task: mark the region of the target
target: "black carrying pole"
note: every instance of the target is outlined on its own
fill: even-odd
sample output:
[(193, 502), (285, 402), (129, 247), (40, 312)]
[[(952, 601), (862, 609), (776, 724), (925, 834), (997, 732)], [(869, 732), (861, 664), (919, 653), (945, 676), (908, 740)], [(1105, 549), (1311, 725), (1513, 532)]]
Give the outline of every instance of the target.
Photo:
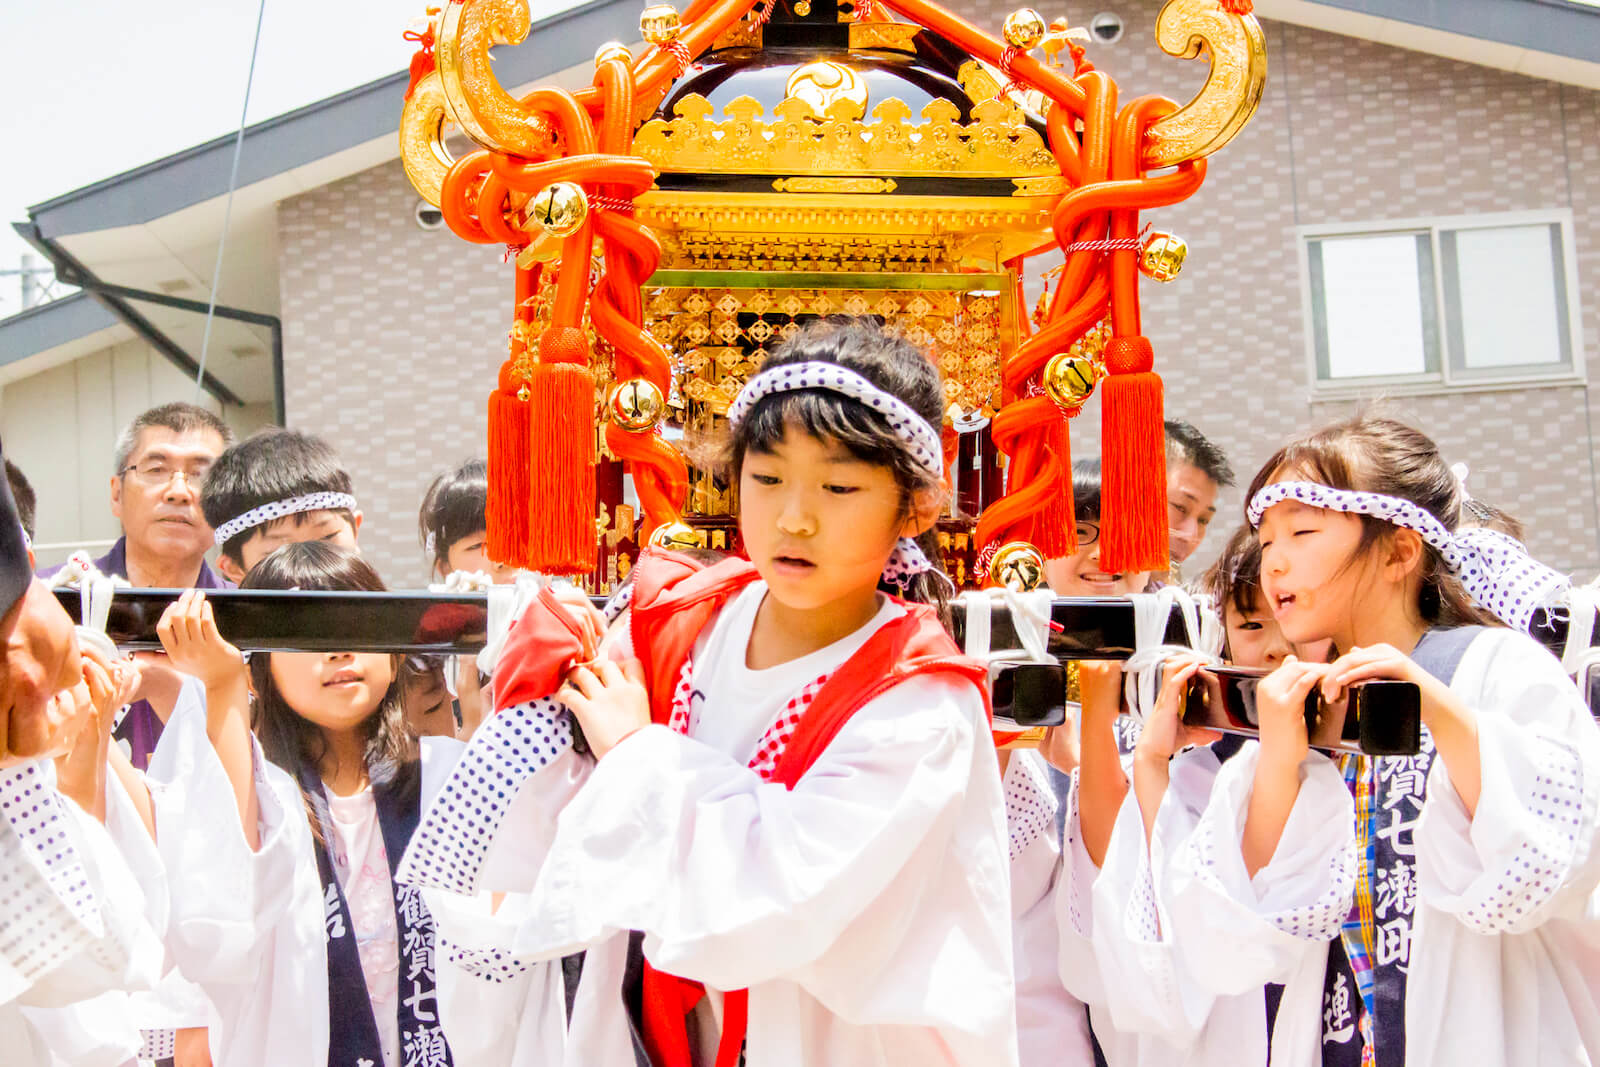
[[(477, 653), (484, 645), (487, 631), (487, 594), (423, 591), (353, 592), (226, 589), (207, 592), (220, 633), (244, 652), (323, 652), (346, 651), (444, 655)], [(1052, 605), (1047, 651), (1058, 663), (1010, 665), (998, 670), (994, 686), (995, 713), (1023, 727), (1058, 725), (1065, 721), (1065, 661), (1088, 659), (1125, 660), (1136, 650), (1133, 602), (1122, 598), (1056, 598)], [(105, 630), (115, 645), (126, 651), (160, 651), (157, 623), (183, 589), (115, 589)], [(1371, 724), (1367, 731), (1331, 741), (1402, 746), (1405, 723), (1416, 721), (1417, 691), (1410, 683), (1368, 683), (1358, 721)], [(1193, 724), (1255, 735), (1252, 672), (1229, 668), (1216, 671), (1216, 677), (1231, 679), (1221, 696), (1209, 704), (1208, 721)], [(991, 606), (991, 649), (1021, 648), (1009, 609), (998, 602)], [(81, 594), (77, 589), (59, 588), (56, 596), (73, 621), (81, 621)], [(1180, 612), (1172, 609), (1163, 642), (1176, 645), (1188, 644)], [(964, 621), (958, 612), (954, 627), (957, 641), (964, 639)], [(1378, 733), (1378, 724), (1400, 724)]]
[[(1315, 689), (1307, 696), (1304, 711), (1309, 743), (1315, 749), (1380, 756), (1415, 755), (1421, 750), (1420, 691), (1416, 683), (1390, 680), (1372, 680), (1351, 685), (1343, 713), (1325, 704)], [(1270, 672), (1264, 669), (1219, 666), (1203, 668), (1188, 682), (1184, 714), (1184, 725), (1258, 737), (1260, 730), (1256, 693), (1260, 680)]]
[[(359, 651), (416, 654), (467, 654), (482, 649), (486, 635), (487, 595), (482, 593), (434, 593), (426, 591), (349, 592), (228, 589), (207, 591), (220, 633), (242, 651)], [(1135, 648), (1133, 603), (1121, 598), (1057, 598), (1052, 606), (1052, 626), (1046, 650), (1058, 660), (1129, 658)], [(184, 591), (171, 589), (120, 588), (114, 591), (106, 632), (115, 644), (127, 650), (160, 650), (156, 627), (163, 613)], [(1021, 648), (1009, 611), (999, 603), (992, 608), (992, 648)], [(75, 622), (80, 620), (80, 595), (77, 589), (56, 589), (59, 601)], [(1171, 612), (1164, 641), (1173, 644), (1187, 644), (1179, 612)], [(964, 638), (964, 622), (958, 615), (953, 628), (958, 642)]]
[[(345, 592), (222, 589), (206, 591), (219, 631), (226, 640), (245, 652), (315, 652), (348, 651), (417, 654), (471, 654), (484, 647), (487, 627), (487, 595), (480, 593), (438, 594), (425, 591)], [(164, 611), (182, 594), (183, 590), (118, 588), (113, 596), (105, 632), (119, 648), (129, 651), (161, 650), (156, 628)], [(81, 596), (77, 589), (56, 589), (59, 601), (75, 622), (81, 622)]]

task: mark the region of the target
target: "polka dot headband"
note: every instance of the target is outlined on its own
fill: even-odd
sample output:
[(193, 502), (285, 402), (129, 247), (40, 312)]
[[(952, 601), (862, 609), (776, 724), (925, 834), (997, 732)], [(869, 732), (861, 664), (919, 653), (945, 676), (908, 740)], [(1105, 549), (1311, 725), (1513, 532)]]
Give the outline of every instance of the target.
[(789, 391), (819, 389), (848, 396), (864, 404), (883, 417), (891, 429), (911, 450), (916, 462), (936, 478), (943, 479), (945, 472), (939, 431), (903, 401), (876, 386), (860, 374), (833, 363), (814, 361), (779, 366), (763, 371), (749, 380), (729, 407), (728, 418), (737, 427), (756, 403), (768, 396)]
[(285, 516), (319, 510), (354, 510), (358, 507), (355, 497), (347, 493), (329, 492), (318, 492), (264, 504), (248, 511), (224, 523), (214, 530), (214, 540), (218, 547), (239, 534)]
[(1294, 500), (1311, 507), (1368, 516), (1417, 532), (1425, 542), (1435, 548), (1475, 602), (1511, 626), (1527, 630), (1537, 609), (1551, 605), (1571, 583), (1566, 577), (1529, 557), (1523, 545), (1505, 533), (1479, 528), (1452, 534), (1436, 516), (1411, 501), (1376, 493), (1342, 490), (1311, 482), (1293, 481), (1265, 485), (1250, 502), (1246, 515), (1252, 527), (1258, 527), (1265, 510), (1285, 500)]

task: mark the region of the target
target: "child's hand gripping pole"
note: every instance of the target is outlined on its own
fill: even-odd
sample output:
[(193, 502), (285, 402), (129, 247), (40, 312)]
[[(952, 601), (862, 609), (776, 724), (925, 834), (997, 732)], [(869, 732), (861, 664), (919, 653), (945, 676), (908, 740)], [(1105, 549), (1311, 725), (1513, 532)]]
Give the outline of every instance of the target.
[(174, 668), (199, 680), (205, 686), (207, 735), (231, 783), (245, 839), (253, 850), (259, 848), (259, 809), (255, 783), (254, 741), (250, 729), (250, 685), (242, 653), (222, 637), (216, 625), (213, 610), (203, 591), (192, 589), (183, 593), (163, 614), (156, 631)]

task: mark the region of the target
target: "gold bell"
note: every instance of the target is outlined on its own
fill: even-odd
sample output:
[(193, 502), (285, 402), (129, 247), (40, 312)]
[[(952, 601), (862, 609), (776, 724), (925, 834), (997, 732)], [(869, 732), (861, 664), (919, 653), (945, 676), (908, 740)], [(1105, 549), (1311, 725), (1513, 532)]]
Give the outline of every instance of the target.
[(1065, 412), (1074, 412), (1081, 407), (1095, 389), (1100, 374), (1098, 366), (1091, 359), (1069, 353), (1059, 353), (1051, 358), (1044, 368), (1043, 385), (1050, 398)]
[(681, 18), (679, 12), (669, 4), (657, 4), (646, 7), (640, 18), (640, 29), (643, 39), (650, 44), (662, 47), (676, 41), (681, 29)]
[(1003, 24), (1003, 35), (1009, 44), (1024, 51), (1034, 48), (1042, 41), (1048, 30), (1048, 26), (1040, 13), (1031, 8), (1021, 8), (1007, 15)]
[(608, 398), (608, 405), (612, 421), (627, 432), (637, 433), (652, 430), (663, 417), (665, 406), (661, 390), (652, 382), (644, 378), (632, 378), (622, 381), (613, 387)]
[(672, 521), (659, 527), (650, 535), (650, 543), (659, 547), (674, 551), (699, 548), (703, 547), (698, 532), (692, 527), (681, 521)]
[(527, 217), (552, 237), (565, 238), (577, 232), (587, 219), (589, 208), (585, 192), (579, 185), (569, 182), (556, 182), (544, 188), (531, 199), (527, 207)]
[(1174, 234), (1157, 232), (1152, 234), (1144, 244), (1140, 259), (1140, 268), (1143, 274), (1159, 282), (1170, 282), (1180, 273), (1187, 256), (1187, 244), (1182, 238)]
[(595, 54), (595, 61), (598, 66), (614, 56), (618, 57), (627, 62), (631, 63), (632, 59), (631, 53), (627, 47), (618, 41), (611, 41), (600, 45)]
[(1003, 545), (997, 550), (989, 568), (990, 578), (997, 585), (1019, 592), (1034, 591), (1045, 583), (1045, 561), (1038, 549), (1029, 543), (1021, 541), (1013, 541)]

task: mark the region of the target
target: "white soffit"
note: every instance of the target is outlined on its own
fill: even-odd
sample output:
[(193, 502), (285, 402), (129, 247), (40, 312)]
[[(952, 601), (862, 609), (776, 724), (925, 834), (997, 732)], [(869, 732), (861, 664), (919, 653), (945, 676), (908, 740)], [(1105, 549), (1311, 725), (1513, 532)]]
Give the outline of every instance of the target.
[(1600, 90), (1600, 64), (1525, 48), (1513, 44), (1464, 35), (1305, 0), (1255, 0), (1255, 11), (1258, 16), (1396, 47), (1529, 76)]

